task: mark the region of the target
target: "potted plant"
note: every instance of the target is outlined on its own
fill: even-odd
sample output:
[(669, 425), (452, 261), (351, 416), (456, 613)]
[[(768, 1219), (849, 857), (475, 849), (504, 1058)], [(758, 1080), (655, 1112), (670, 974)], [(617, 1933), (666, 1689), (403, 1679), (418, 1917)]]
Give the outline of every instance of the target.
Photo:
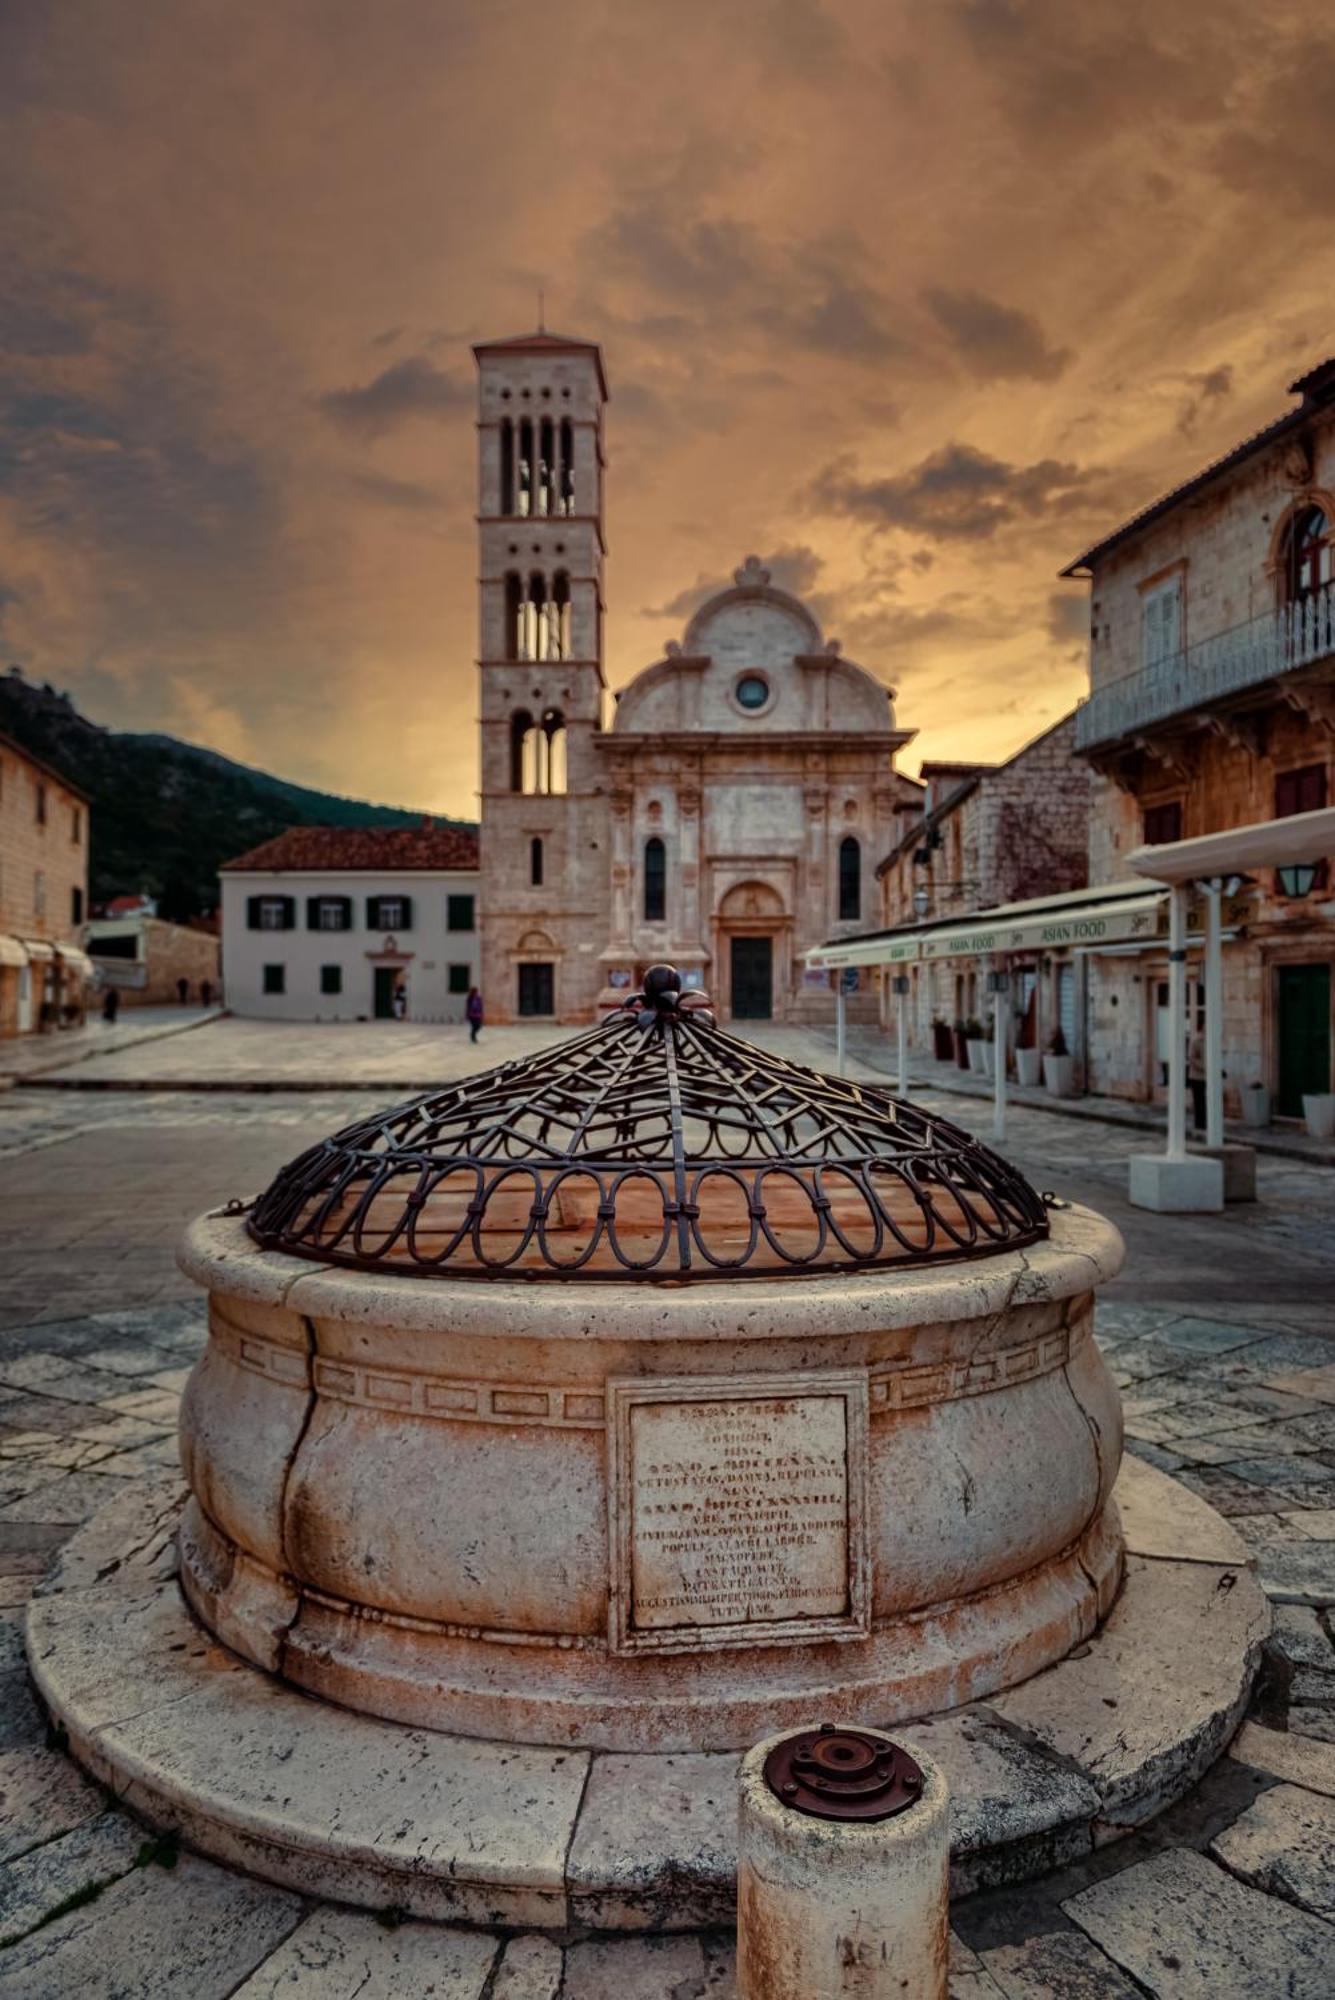
[(1250, 1128), (1261, 1128), (1269, 1125), (1271, 1117), (1271, 1098), (1269, 1089), (1259, 1080), (1253, 1080), (1242, 1087), (1240, 1091), (1241, 1116), (1243, 1124)]
[(956, 1065), (963, 1070), (967, 1070), (971, 1067), (967, 1043), (967, 1025), (964, 1019), (958, 1017), (953, 1024), (952, 1036)]
[(1015, 1060), (1017, 1080), (1021, 1085), (1031, 1087), (1038, 1086), (1042, 1080), (1042, 1052), (1034, 1045), (1022, 1045), (1016, 1047)]
[(934, 1056), (937, 1060), (949, 1062), (954, 1059), (955, 1053), (954, 1038), (950, 1025), (940, 1017), (934, 1017), (931, 1024)]
[(965, 1024), (965, 1036), (968, 1054), (968, 1067), (974, 1074), (984, 1074), (984, 1038), (982, 1023), (974, 1017), (970, 1017)]
[(1309, 1135), (1315, 1138), (1327, 1139), (1335, 1137), (1335, 1093), (1304, 1093), (1302, 1099), (1304, 1117)]
[(1045, 1085), (1050, 1094), (1061, 1097), (1074, 1095), (1074, 1059), (1068, 1049), (1063, 1032), (1058, 1025), (1049, 1040), (1048, 1049), (1043, 1058), (1043, 1076)]

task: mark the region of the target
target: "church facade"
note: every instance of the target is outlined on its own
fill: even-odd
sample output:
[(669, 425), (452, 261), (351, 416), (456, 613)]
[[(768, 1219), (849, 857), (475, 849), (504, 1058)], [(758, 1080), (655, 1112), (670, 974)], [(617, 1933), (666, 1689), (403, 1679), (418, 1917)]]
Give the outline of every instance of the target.
[[(914, 734), (896, 726), (892, 691), (824, 636), (809, 608), (777, 586), (753, 556), (691, 619), (683, 634), (614, 697), (608, 694), (603, 652), (605, 374), (597, 345), (543, 333), (478, 345), (482, 980), (488, 1018), (586, 1022), (625, 997), (652, 962), (669, 960), (714, 997), (723, 1018), (828, 1019), (828, 976), (804, 970), (803, 952), (835, 933), (868, 928), (877, 914), (876, 865), (893, 845), (904, 810), (921, 810), (922, 788), (895, 769), (895, 756)], [(876, 1018), (871, 990), (851, 996), (851, 1017)]]

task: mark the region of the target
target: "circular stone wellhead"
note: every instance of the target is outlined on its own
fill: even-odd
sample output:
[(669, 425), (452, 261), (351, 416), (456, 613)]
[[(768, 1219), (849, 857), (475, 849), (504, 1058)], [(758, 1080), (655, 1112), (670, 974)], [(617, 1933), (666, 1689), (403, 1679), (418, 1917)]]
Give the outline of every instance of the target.
[(248, 1214), (248, 1233), (263, 1247), (330, 1264), (428, 1277), (706, 1278), (795, 1274), (990, 1256), (1023, 1248), (1049, 1235), (1045, 1202), (1013, 1167), (957, 1126), (875, 1087), (821, 1074), (721, 1031), (705, 993), (685, 990), (674, 968), (657, 965), (624, 1005), (582, 1036), (359, 1120), (285, 1166)]

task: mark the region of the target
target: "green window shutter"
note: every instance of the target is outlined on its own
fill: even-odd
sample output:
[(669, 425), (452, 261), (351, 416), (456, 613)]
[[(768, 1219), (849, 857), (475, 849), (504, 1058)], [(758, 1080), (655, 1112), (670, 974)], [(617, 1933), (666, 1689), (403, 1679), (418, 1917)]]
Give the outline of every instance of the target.
[(367, 897), (366, 902), (366, 917), (367, 929), (376, 930), (381, 928), (380, 917), (380, 899), (376, 897)]
[(413, 901), (411, 897), (405, 895), (400, 898), (402, 913), (399, 928), (403, 931), (411, 931), (413, 927)]
[(260, 908), (262, 899), (257, 895), (253, 895), (247, 898), (247, 929), (258, 930), (261, 926)]
[(307, 930), (318, 930), (320, 926), (319, 914), (321, 898), (313, 895), (307, 898)]

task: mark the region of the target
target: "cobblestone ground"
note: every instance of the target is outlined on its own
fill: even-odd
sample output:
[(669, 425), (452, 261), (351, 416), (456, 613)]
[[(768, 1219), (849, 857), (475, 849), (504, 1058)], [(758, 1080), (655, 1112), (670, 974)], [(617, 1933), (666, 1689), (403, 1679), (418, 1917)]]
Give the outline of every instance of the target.
[[(21, 1606), (56, 1547), (124, 1483), (174, 1463), (178, 1394), (204, 1336), (201, 1308), (171, 1267), (171, 1243), (185, 1219), (204, 1204), (256, 1187), (299, 1147), (376, 1101), (362, 1093), (234, 1095), (150, 1091), (123, 1095), (20, 1089), (0, 1101), (0, 1266), (5, 1271), (0, 1359), (0, 2000), (143, 1995), (157, 2000), (448, 1995), (455, 2000), (725, 2000), (732, 1990), (730, 1940), (665, 1937), (565, 1944), (403, 1923), (310, 1903), (156, 1842), (77, 1773), (47, 1730), (25, 1680)], [(1335, 1987), (1335, 1432), (1335, 1233), (1329, 1223), (1334, 1176), (1303, 1164), (1264, 1161), (1256, 1208), (1187, 1222), (1139, 1216), (1124, 1204), (1125, 1158), (1136, 1137), (1022, 1112), (1006, 1149), (1042, 1184), (1109, 1209), (1125, 1227), (1133, 1257), (1101, 1309), (1100, 1336), (1125, 1396), (1129, 1448), (1190, 1484), (1229, 1517), (1251, 1546), (1276, 1619), (1249, 1718), (1229, 1754), (1186, 1800), (1148, 1828), (1037, 1883), (983, 1894), (955, 1905), (954, 2000), (1096, 2000), (1148, 1993), (1170, 2000), (1328, 2000)], [(788, 1053), (829, 1059), (793, 1038)]]

